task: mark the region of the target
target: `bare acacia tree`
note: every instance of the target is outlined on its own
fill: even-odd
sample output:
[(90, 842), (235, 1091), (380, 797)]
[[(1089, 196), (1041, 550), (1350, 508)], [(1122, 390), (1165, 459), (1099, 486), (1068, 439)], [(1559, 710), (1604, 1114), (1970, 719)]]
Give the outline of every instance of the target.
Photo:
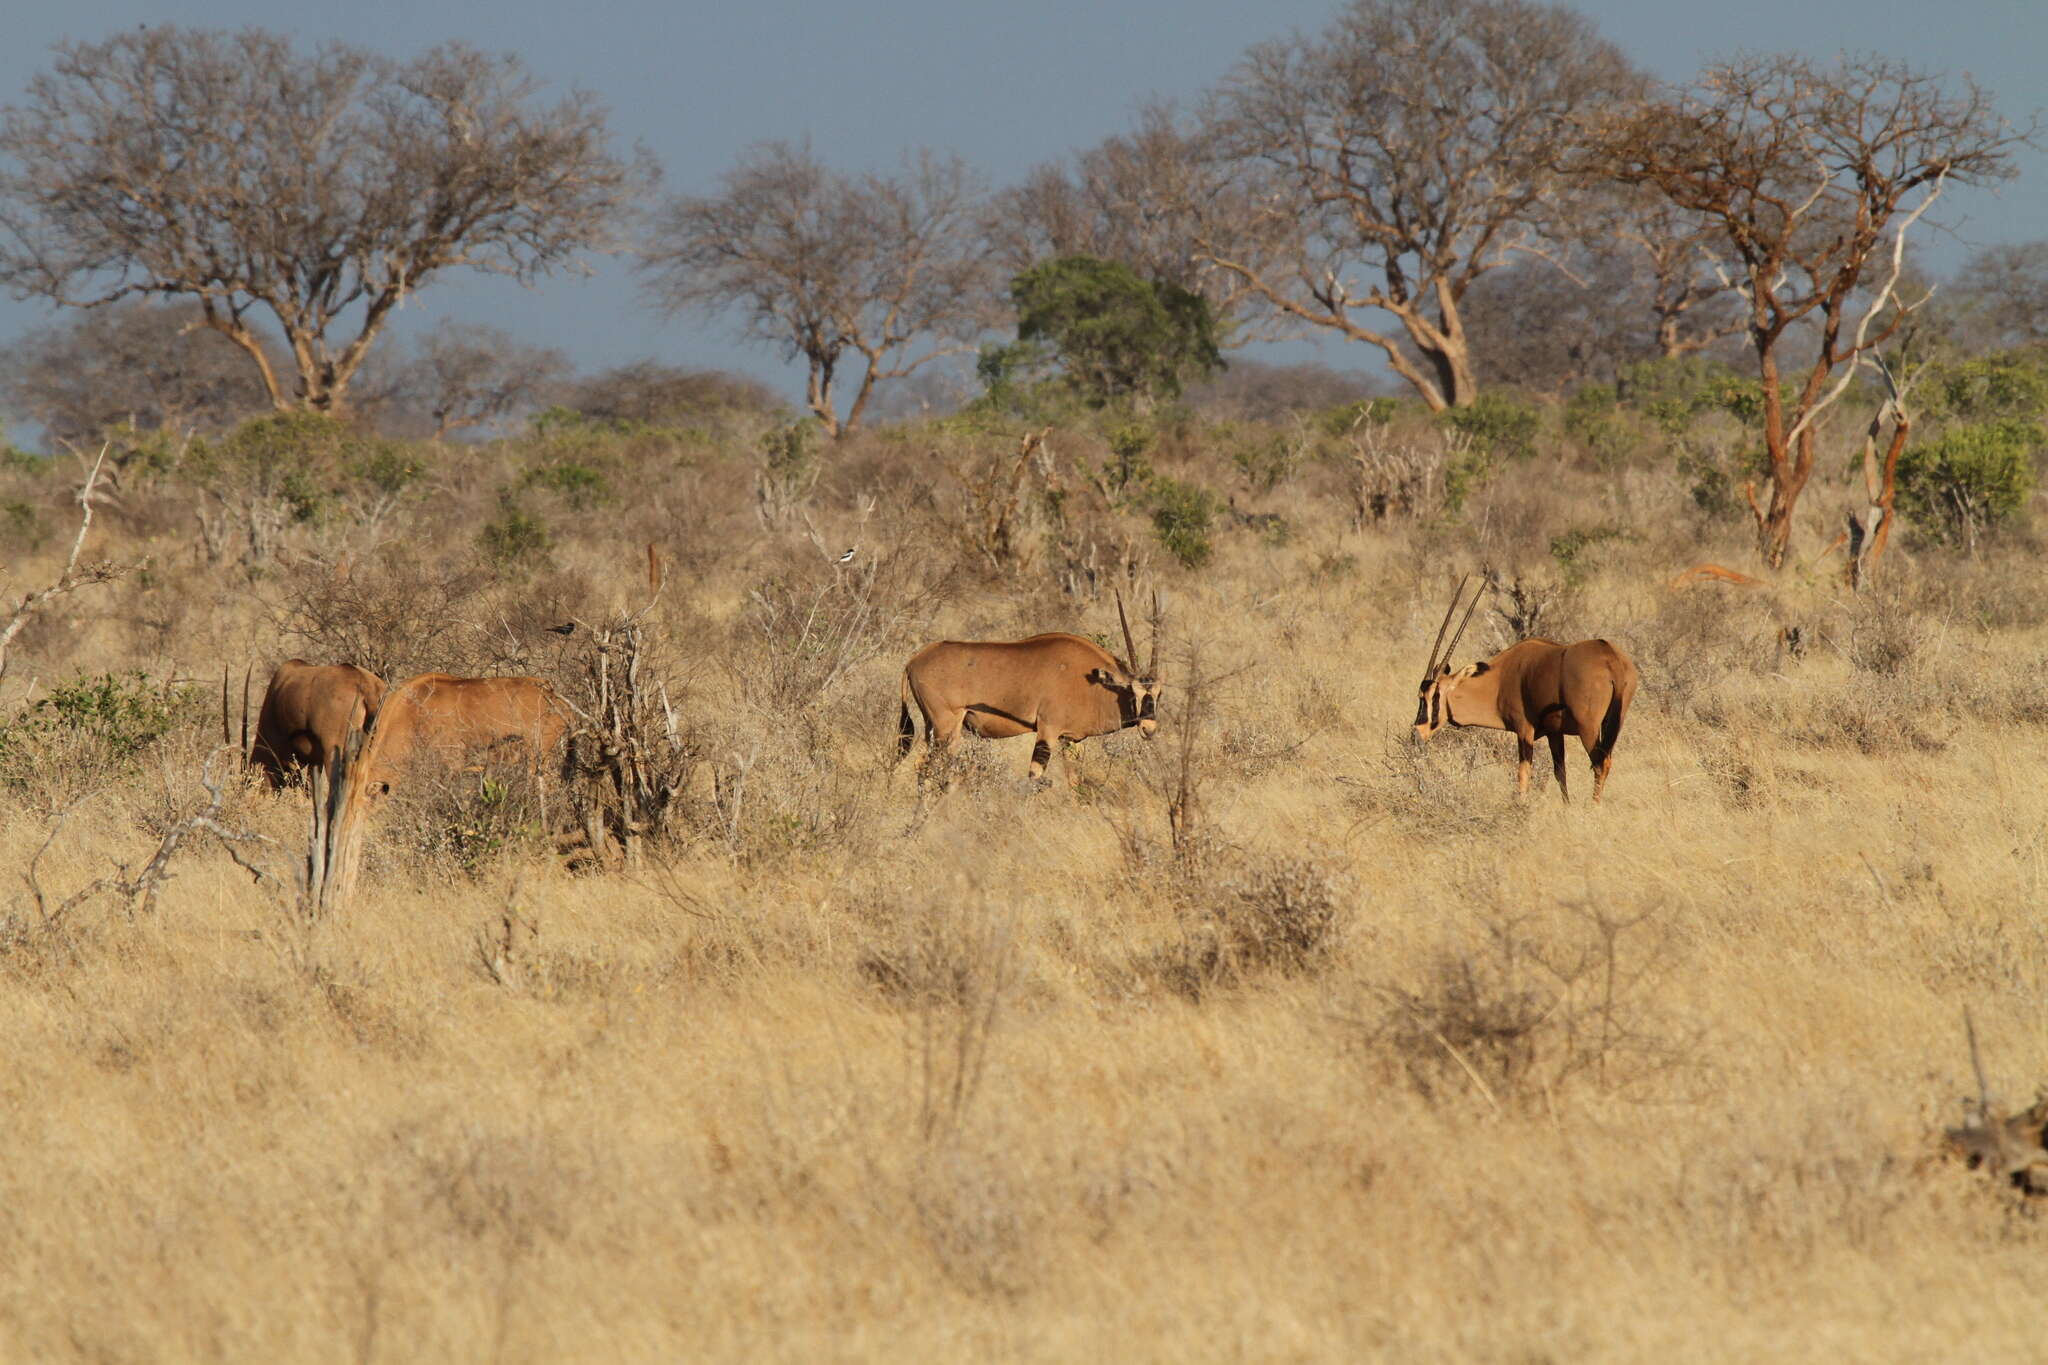
[[(624, 161), (607, 150), (606, 110), (581, 91), (546, 106), (519, 62), (448, 43), (402, 64), (338, 42), (300, 53), (286, 37), (256, 29), (227, 32), (166, 26), (128, 31), (99, 43), (60, 43), (54, 63), (0, 121), (0, 282), (66, 306), (92, 307), (139, 295), (196, 299), (204, 323), (244, 349), (276, 409), (340, 410), (350, 381), (397, 303), (444, 268), (467, 267), (529, 281), (609, 243), (613, 222), (652, 172), (644, 156)], [(290, 353), (288, 377), (265, 348), (251, 316), (259, 307), (270, 314)]]
[(537, 407), (569, 373), (569, 363), (561, 351), (523, 344), (501, 329), (487, 325), (450, 322), (438, 326), (420, 340), (400, 386), (399, 402), (426, 413), (433, 422), (433, 437), (438, 440), (452, 432), (487, 427)]
[(567, 388), (558, 401), (585, 416), (600, 420), (667, 425), (700, 421), (719, 413), (751, 414), (764, 418), (785, 417), (789, 406), (779, 395), (755, 379), (721, 370), (692, 370), (644, 359), (580, 378)]
[(1699, 352), (1744, 331), (1742, 312), (1735, 304), (1736, 285), (1728, 268), (1723, 241), (1714, 224), (1686, 213), (1662, 195), (1635, 193), (1618, 211), (1614, 234), (1632, 268), (1652, 321), (1655, 355), (1668, 360)]
[(2048, 239), (1991, 246), (1975, 251), (1956, 272), (1948, 292), (1947, 311), (1954, 316), (1956, 329), (1966, 344), (1981, 350), (2048, 342)]
[(1270, 253), (1270, 264), (1238, 255), (1238, 244), (1204, 237), (1198, 252), (1284, 316), (1382, 349), (1391, 367), (1434, 409), (1470, 403), (1478, 387), (1460, 303), (1477, 278), (1519, 256), (1550, 251), (1570, 213), (1571, 184), (1555, 169), (1559, 141), (1589, 108), (1640, 91), (1641, 81), (1618, 51), (1572, 10), (1520, 0), (1355, 0), (1326, 31), (1255, 47), (1216, 93), (1209, 111), (1218, 144), (1260, 194), (1264, 220), (1250, 238)]
[(2010, 150), (2029, 136), (1999, 119), (1986, 92), (1967, 80), (1955, 94), (1940, 80), (1887, 59), (1857, 56), (1826, 67), (1801, 56), (1753, 56), (1708, 68), (1693, 84), (1601, 121), (1587, 141), (1594, 165), (1622, 184), (1648, 187), (1712, 225), (1732, 256), (1762, 385), (1769, 499), (1767, 508), (1747, 489), (1761, 553), (1771, 567), (1781, 567), (1789, 546), (1795, 506), (1814, 469), (1818, 417), (1845, 388), (1859, 360), (1893, 337), (1906, 313), (1896, 305), (1906, 232), (1949, 183), (1979, 184), (2011, 176)]
[(1711, 253), (1717, 241), (1658, 195), (1593, 196), (1577, 236), (1542, 255), (1527, 255), (1475, 280), (1462, 302), (1463, 323), (1481, 384), (1559, 390), (1590, 381), (1617, 381), (1630, 364), (1654, 357), (1670, 359), (1704, 351), (1743, 331), (1744, 322), (1724, 264)]
[(161, 304), (131, 300), (30, 331), (0, 353), (0, 390), (13, 410), (40, 423), (52, 442), (79, 448), (97, 444), (112, 427), (125, 423), (139, 431), (214, 430), (270, 408), (270, 399), (242, 350), (206, 326), (197, 303)]
[(1216, 268), (1202, 253), (1202, 242), (1229, 243), (1234, 259), (1253, 251), (1247, 236), (1259, 218), (1259, 206), (1232, 167), (1214, 154), (1208, 128), (1188, 127), (1169, 105), (1145, 106), (1132, 133), (1114, 136), (1062, 163), (1039, 165), (1021, 182), (996, 195), (989, 214), (992, 247), (1006, 274), (1014, 277), (1047, 260), (1081, 256), (1123, 264), (1147, 282), (1171, 284), (1204, 297), (1224, 327), (1224, 344), (1240, 344), (1258, 338), (1239, 311), (1250, 289), (1241, 274)]
[[(807, 147), (771, 142), (751, 149), (725, 177), (719, 195), (676, 197), (663, 210), (641, 266), (663, 308), (737, 314), (744, 336), (779, 347), (808, 366), (807, 405), (833, 437), (855, 431), (879, 382), (911, 374), (934, 359), (966, 350), (991, 321), (990, 266), (980, 219), (982, 192), (978, 180), (959, 158), (917, 151), (897, 175), (848, 176), (827, 168)], [(857, 356), (859, 371), (842, 418), (838, 383), (843, 365)]]

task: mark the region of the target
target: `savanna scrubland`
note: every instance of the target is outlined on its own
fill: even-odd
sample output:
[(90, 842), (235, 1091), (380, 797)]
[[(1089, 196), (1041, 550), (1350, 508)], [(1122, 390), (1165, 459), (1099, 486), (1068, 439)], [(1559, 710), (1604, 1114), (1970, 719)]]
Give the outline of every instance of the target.
[[(0, 1075), (10, 1120), (0, 1178), (0, 1344), (15, 1359), (1753, 1359), (1764, 1353), (2015, 1359), (2039, 1352), (2042, 1221), (2023, 1198), (1939, 1151), (1975, 1091), (1966, 1009), (1993, 1089), (2017, 1106), (2046, 1078), (2048, 590), (2031, 522), (2033, 444), (1991, 427), (2036, 419), (2040, 363), (2019, 354), (1954, 364), (1901, 467), (1906, 526), (1860, 592), (1832, 553), (1873, 394), (1833, 410), (1788, 567), (1759, 586), (1668, 583), (1702, 561), (1758, 571), (1741, 488), (1756, 455), (1754, 387), (1708, 364), (1668, 364), (1558, 403), (1494, 398), (1439, 418), (1394, 402), (1248, 416), (1213, 402), (1122, 418), (989, 411), (883, 425), (836, 443), (745, 406), (654, 424), (551, 412), (514, 437), (477, 444), (387, 441), (317, 417), (262, 418), (215, 439), (121, 444), (84, 558), (137, 568), (51, 601), (20, 635), (0, 699)], [(150, 902), (93, 881), (135, 878), (177, 823), (209, 805), (201, 768), (220, 747), (220, 673), (298, 655), (410, 672), (535, 672), (585, 701), (602, 623), (647, 604), (650, 543), (667, 579), (642, 621), (642, 672), (669, 708), (650, 751), (675, 790), (631, 863), (569, 852), (517, 783), (461, 774), (378, 818), (355, 903), (311, 924), (204, 831), (184, 839)], [(1116, 588), (1139, 616), (1161, 589), (1162, 733), (1088, 741), (1032, 789), (1026, 740), (966, 743), (946, 786), (893, 761), (901, 663), (924, 641), (1075, 629), (1117, 648)], [(1617, 641), (1643, 674), (1604, 804), (1557, 800), (1545, 768), (1518, 802), (1507, 734), (1409, 735), (1419, 666), (1458, 578), (1494, 576), (1461, 660), (1530, 633)], [(14, 593), (54, 580), (71, 545), (82, 469), (19, 457), (0, 474), (0, 546)], [(217, 823), (302, 847), (306, 797), (227, 782)]]

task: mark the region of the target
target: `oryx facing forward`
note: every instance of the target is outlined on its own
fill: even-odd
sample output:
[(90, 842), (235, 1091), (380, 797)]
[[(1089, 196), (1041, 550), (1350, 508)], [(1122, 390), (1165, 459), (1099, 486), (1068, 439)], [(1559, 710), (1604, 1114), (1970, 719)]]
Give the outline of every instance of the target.
[(1043, 775), (1056, 744), (1136, 727), (1149, 740), (1157, 729), (1156, 706), (1161, 689), (1155, 677), (1158, 641), (1156, 595), (1151, 656), (1141, 673), (1135, 666), (1136, 652), (1120, 596), (1117, 607), (1131, 666), (1087, 639), (1067, 633), (1046, 633), (1015, 642), (939, 642), (924, 647), (907, 662), (902, 678), (897, 760), (908, 754), (917, 734), (911, 712), (913, 703), (924, 718), (928, 749), (949, 750), (963, 728), (989, 740), (1036, 734), (1028, 775), (1035, 781)]
[(1624, 652), (1606, 640), (1590, 639), (1567, 645), (1541, 638), (1522, 640), (1486, 661), (1473, 663), (1453, 672), (1449, 662), (1486, 587), (1482, 582), (1447, 648), (1443, 641), (1468, 579), (1462, 580), (1439, 630), (1420, 688), (1414, 732), (1425, 741), (1444, 725), (1512, 730), (1519, 745), (1518, 792), (1526, 794), (1538, 735), (1548, 739), (1560, 796), (1569, 803), (1565, 764), (1565, 738), (1577, 734), (1586, 749), (1595, 777), (1594, 803), (1598, 804), (1613, 762), (1613, 751), (1638, 681), (1637, 669)]

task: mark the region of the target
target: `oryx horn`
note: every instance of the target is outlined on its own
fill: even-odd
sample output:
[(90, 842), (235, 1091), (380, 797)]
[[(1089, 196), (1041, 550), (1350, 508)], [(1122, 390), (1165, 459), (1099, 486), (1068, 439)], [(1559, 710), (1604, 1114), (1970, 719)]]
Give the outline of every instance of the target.
[(1449, 628), (1451, 619), (1470, 579), (1470, 575), (1464, 575), (1460, 582), (1449, 605), (1429, 654), (1425, 670), (1426, 676), (1434, 673), (1440, 661), (1439, 654)]
[(1147, 661), (1143, 676), (1150, 678), (1157, 678), (1157, 659), (1163, 611), (1159, 594), (1156, 589), (1152, 591), (1151, 634)]
[(1118, 589), (1116, 596), (1120, 624), (1127, 651), (1126, 655), (1127, 667), (1135, 669), (1137, 657), (1134, 641), (1132, 637), (1120, 591)]
[(241, 703), (240, 745), (243, 762), (245, 766), (251, 762), (253, 754), (253, 744), (250, 723), (250, 702), (254, 663), (252, 661), (245, 669), (245, 673)]
[(1476, 590), (1465, 614), (1461, 619), (1459, 626), (1445, 652), (1442, 662), (1447, 665), (1455, 653), (1472, 616), (1479, 602), (1483, 597), (1486, 589), (1484, 580)]

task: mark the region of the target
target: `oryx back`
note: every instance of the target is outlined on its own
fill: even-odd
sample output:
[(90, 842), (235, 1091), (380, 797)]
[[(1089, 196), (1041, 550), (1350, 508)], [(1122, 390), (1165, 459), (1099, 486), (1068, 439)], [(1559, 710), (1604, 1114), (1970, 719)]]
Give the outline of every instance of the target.
[(345, 741), (359, 705), (366, 724), (375, 719), (386, 691), (382, 681), (365, 669), (348, 664), (316, 665), (294, 658), (277, 665), (267, 685), (250, 748), (250, 761), (263, 769), (272, 787), (281, 786), (289, 770), (302, 766), (324, 768)]
[(422, 674), (404, 682), (387, 693), (365, 757), (374, 789), (385, 790), (409, 771), (424, 766), (460, 767), (493, 754), (517, 755), (534, 767), (561, 742), (569, 727), (569, 710), (544, 680), (530, 677), (460, 677), (444, 674)]

